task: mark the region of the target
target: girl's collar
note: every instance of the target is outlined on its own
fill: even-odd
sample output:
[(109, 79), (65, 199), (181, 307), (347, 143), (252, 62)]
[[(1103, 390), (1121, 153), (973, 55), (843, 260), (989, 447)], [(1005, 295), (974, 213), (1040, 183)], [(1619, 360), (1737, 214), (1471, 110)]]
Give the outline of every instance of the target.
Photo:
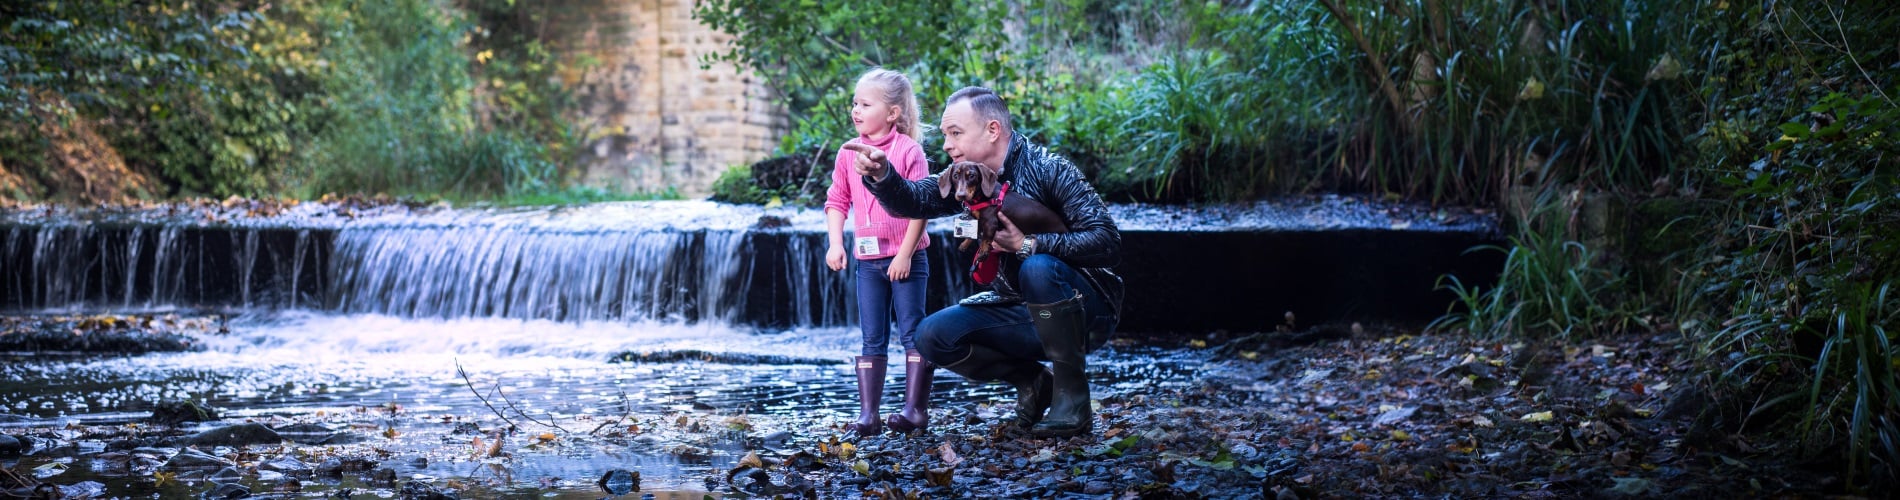
[(865, 135), (860, 135), (858, 141), (881, 149), (893, 143), (898, 136), (903, 134), (893, 129), (881, 138), (874, 141)]

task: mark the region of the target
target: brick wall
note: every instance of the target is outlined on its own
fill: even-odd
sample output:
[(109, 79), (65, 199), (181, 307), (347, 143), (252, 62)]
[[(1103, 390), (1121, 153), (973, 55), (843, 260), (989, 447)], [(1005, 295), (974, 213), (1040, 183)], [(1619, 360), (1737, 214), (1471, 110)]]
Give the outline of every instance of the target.
[(580, 97), (579, 124), (592, 128), (582, 158), (587, 184), (626, 191), (655, 190), (672, 186), (688, 197), (704, 197), (718, 175), (730, 166), (751, 163), (768, 157), (788, 123), (784, 109), (771, 103), (772, 90), (757, 77), (730, 64), (716, 64), (701, 70), (701, 56), (722, 50), (733, 38), (704, 26), (692, 18), (694, 0), (556, 0), (549, 8), (549, 31), (558, 49), (570, 58), (591, 57), (598, 64), (565, 77)]

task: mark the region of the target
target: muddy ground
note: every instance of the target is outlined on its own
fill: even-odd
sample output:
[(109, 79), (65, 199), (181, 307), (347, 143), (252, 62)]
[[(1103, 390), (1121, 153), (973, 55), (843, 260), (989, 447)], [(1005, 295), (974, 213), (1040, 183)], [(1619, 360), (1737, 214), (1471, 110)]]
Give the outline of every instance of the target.
[[(1004, 424), (1013, 402), (947, 404), (933, 410), (931, 429), (918, 435), (843, 436), (837, 416), (746, 415), (709, 407), (653, 414), (587, 415), (549, 422), (509, 411), (503, 400), (487, 415), (447, 415), (389, 405), (295, 415), (219, 418), (216, 411), (172, 404), (146, 419), (108, 424), (48, 426), (1, 413), (0, 488), (14, 497), (401, 498), (698, 498), (709, 496), (808, 498), (1092, 497), (1105, 498), (1327, 498), (1822, 497), (1843, 489), (1839, 466), (1801, 460), (1784, 444), (1692, 425), (1706, 405), (1696, 391), (1689, 346), (1673, 333), (1638, 335), (1580, 343), (1535, 345), (1416, 333), (1417, 329), (1350, 325), (1291, 333), (1117, 338), (1111, 349), (1172, 351), (1199, 362), (1194, 379), (1097, 385), (1095, 432), (1071, 439), (1036, 439)], [(604, 451), (695, 459), (721, 454), (744, 457), (676, 484), (641, 484), (638, 466), (564, 477), (536, 476), (529, 465), (540, 458)], [(416, 474), (431, 462), (468, 463), (467, 475)]]

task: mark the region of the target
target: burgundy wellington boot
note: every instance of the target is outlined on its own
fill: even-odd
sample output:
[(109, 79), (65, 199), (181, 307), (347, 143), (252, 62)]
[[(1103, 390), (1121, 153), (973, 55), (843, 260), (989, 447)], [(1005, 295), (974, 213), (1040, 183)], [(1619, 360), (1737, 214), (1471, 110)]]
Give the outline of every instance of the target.
[(855, 360), (856, 371), (861, 407), (861, 414), (857, 421), (847, 424), (845, 430), (849, 433), (855, 433), (861, 436), (873, 436), (882, 432), (883, 424), (878, 415), (880, 406), (888, 360), (888, 356), (857, 356)]
[(935, 366), (922, 358), (916, 350), (906, 350), (906, 386), (904, 408), (899, 412), (889, 416), (886, 423), (893, 430), (900, 433), (909, 433), (927, 428), (929, 419), (929, 401)]

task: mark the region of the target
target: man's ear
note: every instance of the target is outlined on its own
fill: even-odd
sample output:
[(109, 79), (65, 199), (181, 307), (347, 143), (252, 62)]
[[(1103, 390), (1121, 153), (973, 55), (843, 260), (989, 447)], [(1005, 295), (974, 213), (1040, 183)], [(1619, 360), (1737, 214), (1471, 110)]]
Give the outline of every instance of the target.
[(987, 120), (985, 126), (985, 131), (990, 134), (992, 142), (998, 139), (1002, 139), (1006, 142), (1009, 139), (1002, 135), (1001, 126), (1000, 122), (996, 120)]

